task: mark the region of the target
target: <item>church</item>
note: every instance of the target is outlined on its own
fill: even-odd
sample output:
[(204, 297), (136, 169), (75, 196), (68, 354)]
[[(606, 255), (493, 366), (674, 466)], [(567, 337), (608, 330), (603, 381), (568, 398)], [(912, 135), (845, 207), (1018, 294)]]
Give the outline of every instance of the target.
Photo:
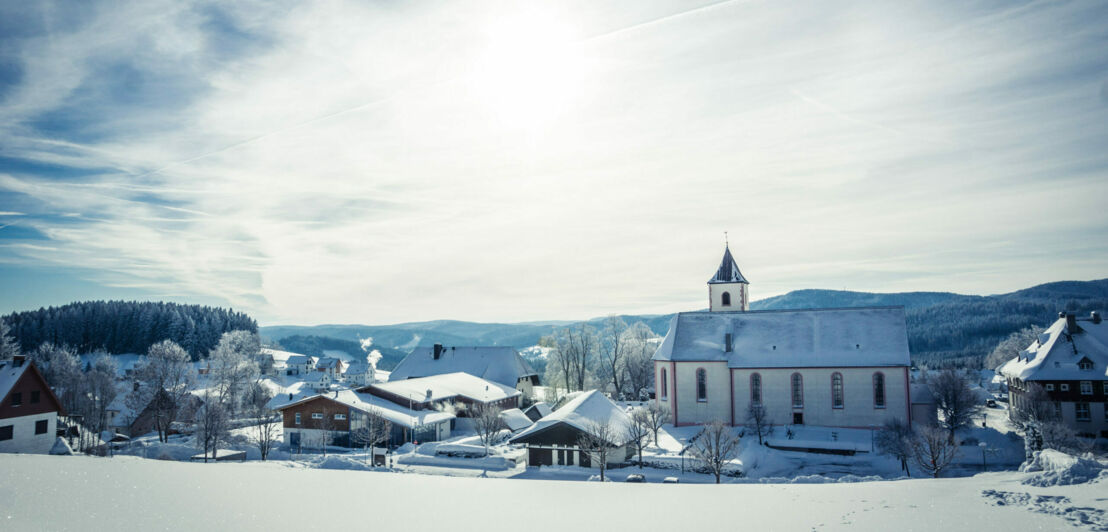
[(749, 283), (740, 271), (728, 247), (714, 276), (708, 281), (709, 311), (681, 312), (672, 319), (668, 333), (654, 355), (656, 403), (668, 409), (676, 426), (703, 424), (718, 420), (731, 425), (743, 425), (751, 404), (764, 406), (771, 425), (809, 425), (848, 428), (869, 428), (895, 418), (910, 423), (909, 371), (910, 363), (904, 310), (899, 307), (748, 311)]

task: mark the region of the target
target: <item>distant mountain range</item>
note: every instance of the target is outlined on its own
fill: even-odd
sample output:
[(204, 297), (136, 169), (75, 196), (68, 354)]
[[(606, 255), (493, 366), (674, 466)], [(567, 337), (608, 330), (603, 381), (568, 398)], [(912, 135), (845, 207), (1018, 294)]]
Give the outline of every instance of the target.
[[(1045, 326), (1053, 321), (1061, 310), (1086, 313), (1092, 310), (1108, 310), (1108, 279), (1091, 281), (1066, 281), (1044, 284), (1007, 294), (987, 296), (973, 296), (941, 292), (874, 293), (812, 289), (795, 291), (750, 303), (752, 310), (861, 307), (868, 306), (903, 306), (906, 310), (910, 349), (915, 364), (978, 366), (996, 344), (1012, 332), (1033, 325)], [(552, 321), (508, 324), (440, 320), (389, 325), (266, 326), (258, 330), (267, 339), (281, 342), (283, 338), (299, 336), (298, 342), (321, 342), (310, 337), (330, 338), (354, 343), (370, 337), (386, 356), (381, 365), (384, 369), (393, 366), (401, 355), (420, 345), (509, 345), (521, 348), (537, 344), (541, 337), (550, 334), (557, 328), (580, 323), (572, 321)], [(629, 323), (641, 321), (661, 336), (667, 332), (672, 315), (621, 315)], [(606, 318), (594, 318), (588, 322), (598, 326)]]

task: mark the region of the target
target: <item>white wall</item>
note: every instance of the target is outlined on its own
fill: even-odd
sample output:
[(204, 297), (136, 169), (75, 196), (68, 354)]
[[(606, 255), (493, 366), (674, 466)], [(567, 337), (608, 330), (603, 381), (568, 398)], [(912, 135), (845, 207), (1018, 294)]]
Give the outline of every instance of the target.
[[(746, 285), (742, 283), (709, 283), (710, 311), (744, 311), (748, 309), (747, 304), (747, 295)], [(730, 295), (731, 306), (723, 306), (722, 301), (722, 294), (727, 291)]]
[[(730, 385), (728, 379), (728, 370), (726, 362), (685, 362), (677, 363), (674, 378), (676, 382), (676, 394), (671, 386), (670, 393), (671, 397), (675, 396), (677, 401), (677, 419), (680, 424), (702, 424), (717, 420), (731, 424), (731, 408)], [(696, 372), (699, 368), (705, 369), (707, 380), (707, 401), (697, 401)]]
[[(899, 418), (907, 423), (909, 416), (908, 394), (905, 374), (906, 368), (829, 368), (734, 370), (735, 424), (743, 424), (751, 399), (750, 376), (757, 371), (762, 377), (762, 399), (773, 425), (791, 424), (793, 412), (803, 412), (805, 425), (849, 427), (865, 427), (882, 424), (889, 419)], [(876, 371), (885, 374), (885, 408), (876, 408), (873, 399), (873, 376)], [(843, 374), (843, 409), (832, 408), (831, 375), (836, 372)], [(803, 377), (803, 408), (793, 408), (791, 397), (791, 375), (798, 371)]]
[[(13, 425), (13, 439), (0, 442), (0, 452), (15, 453), (38, 453), (43, 454), (48, 453), (55, 441), (56, 437), (57, 416), (55, 411), (46, 413), (13, 418), (0, 419), (0, 426)], [(35, 423), (41, 420), (48, 420), (48, 425), (46, 434), (35, 434)]]

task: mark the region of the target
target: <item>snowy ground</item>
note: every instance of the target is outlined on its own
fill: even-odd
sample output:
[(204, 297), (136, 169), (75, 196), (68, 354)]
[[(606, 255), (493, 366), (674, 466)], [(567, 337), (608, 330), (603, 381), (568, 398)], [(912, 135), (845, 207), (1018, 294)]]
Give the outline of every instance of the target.
[[(389, 472), (337, 471), (297, 467), (284, 463), (186, 463), (122, 457), (110, 458), (0, 455), (0, 520), (5, 530), (131, 530), (136, 529), (275, 530), (382, 527), (410, 530), (526, 530), (533, 531), (595, 530), (602, 527), (629, 530), (760, 528), (771, 530), (1063, 530), (1067, 529), (1108, 530), (1105, 514), (1108, 498), (1105, 481), (1043, 488), (1020, 483), (1031, 475), (1013, 472), (991, 473), (965, 478), (823, 485), (643, 485), (531, 481), (522, 493), (520, 483), (500, 479), (436, 477)], [(309, 501), (329, 500), (341, 503), (328, 505), (285, 503), (306, 496)]]

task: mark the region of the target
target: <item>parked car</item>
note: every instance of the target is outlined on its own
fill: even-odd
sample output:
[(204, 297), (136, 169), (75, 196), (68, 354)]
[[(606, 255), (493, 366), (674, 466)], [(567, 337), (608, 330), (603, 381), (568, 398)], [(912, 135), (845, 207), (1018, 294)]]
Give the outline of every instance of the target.
[(628, 474), (625, 481), (629, 483), (644, 483), (646, 480), (644, 475), (640, 474)]
[(991, 398), (986, 400), (986, 406), (992, 408), (997, 408), (998, 406), (997, 401)]
[(665, 483), (672, 483), (674, 484), (679, 483), (679, 479), (676, 477), (671, 477), (665, 477), (662, 482)]

